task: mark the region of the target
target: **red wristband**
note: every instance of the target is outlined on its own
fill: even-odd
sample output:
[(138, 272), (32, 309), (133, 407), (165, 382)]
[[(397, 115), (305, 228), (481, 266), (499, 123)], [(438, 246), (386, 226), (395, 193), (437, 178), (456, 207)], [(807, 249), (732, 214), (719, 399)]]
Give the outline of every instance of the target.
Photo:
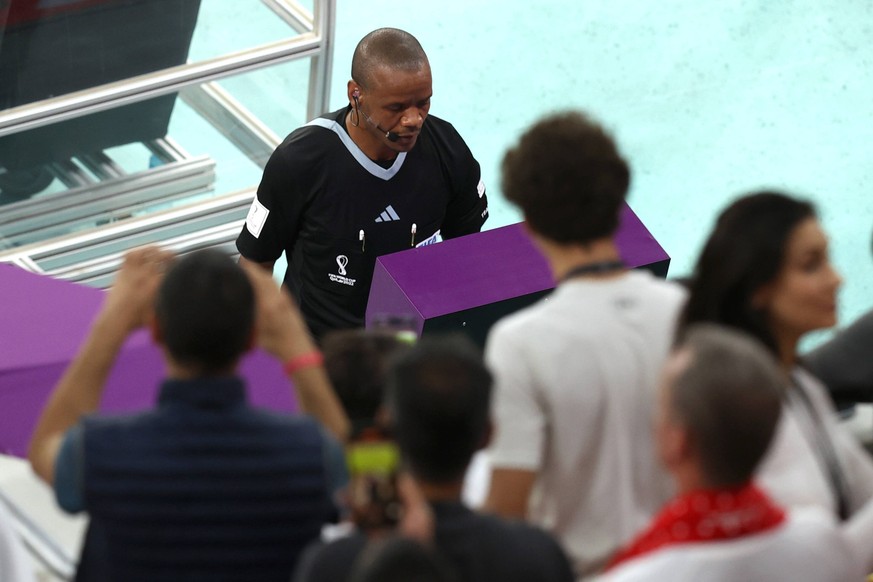
[(302, 369), (309, 367), (319, 366), (323, 364), (324, 360), (322, 353), (317, 350), (313, 350), (290, 359), (283, 364), (283, 370), (289, 377)]

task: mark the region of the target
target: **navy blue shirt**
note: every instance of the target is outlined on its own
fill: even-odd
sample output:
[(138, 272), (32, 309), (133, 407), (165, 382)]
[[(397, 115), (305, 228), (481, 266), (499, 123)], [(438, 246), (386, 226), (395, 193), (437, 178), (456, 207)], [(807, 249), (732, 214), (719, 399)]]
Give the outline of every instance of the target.
[(236, 580), (249, 579), (286, 581), (305, 545), (317, 538), (323, 524), (337, 516), (331, 492), (346, 481), (342, 450), (312, 418), (254, 409), (247, 404), (244, 383), (235, 377), (164, 381), (156, 408), (137, 414), (118, 416), (89, 416), (67, 434), (56, 461), (55, 491), (60, 505), (70, 511), (87, 510), (91, 519), (76, 580)]

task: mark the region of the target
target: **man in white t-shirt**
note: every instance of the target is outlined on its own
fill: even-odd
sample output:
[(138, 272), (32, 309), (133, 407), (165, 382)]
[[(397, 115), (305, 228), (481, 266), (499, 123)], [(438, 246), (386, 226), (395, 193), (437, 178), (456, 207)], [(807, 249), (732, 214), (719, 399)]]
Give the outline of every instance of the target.
[(773, 437), (781, 411), (784, 379), (776, 363), (758, 342), (738, 332), (710, 325), (691, 327), (666, 365), (658, 405), (656, 437), (660, 458), (676, 483), (678, 494), (635, 539), (613, 558), (603, 582), (640, 582), (660, 579), (680, 582), (704, 580), (715, 582), (789, 580), (796, 582), (842, 582), (863, 579), (862, 566), (869, 551), (839, 529), (830, 513), (818, 508), (806, 508), (788, 513), (751, 480)]
[(642, 526), (671, 493), (666, 475), (656, 462), (651, 437), (657, 375), (668, 353), (684, 291), (643, 271), (626, 270), (614, 239), (631, 174), (609, 134), (583, 114), (571, 112), (548, 117), (529, 129), (503, 159), (503, 194), (522, 209), (529, 235), (548, 260), (558, 287), (548, 299), (503, 320), (493, 328), (486, 345), (486, 359), (496, 378), (493, 412), (497, 432), (490, 452), (493, 468), (486, 508), (505, 516), (525, 517), (555, 534), (571, 557), (578, 577), (598, 572), (612, 553)]

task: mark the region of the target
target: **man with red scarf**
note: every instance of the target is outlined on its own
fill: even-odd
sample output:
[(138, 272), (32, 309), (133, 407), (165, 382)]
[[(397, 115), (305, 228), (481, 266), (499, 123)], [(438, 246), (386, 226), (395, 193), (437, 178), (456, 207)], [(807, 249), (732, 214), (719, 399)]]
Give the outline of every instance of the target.
[(656, 434), (659, 456), (677, 485), (678, 496), (661, 510), (652, 523), (613, 558), (604, 579), (610, 582), (670, 580), (675, 582), (705, 580), (714, 582), (769, 580), (832, 582), (863, 579), (861, 558), (830, 516), (815, 509), (794, 511), (789, 515), (750, 480), (755, 469), (765, 452), (777, 426), (785, 380), (774, 362), (755, 341), (736, 332), (713, 326), (691, 327), (665, 367), (657, 411)]

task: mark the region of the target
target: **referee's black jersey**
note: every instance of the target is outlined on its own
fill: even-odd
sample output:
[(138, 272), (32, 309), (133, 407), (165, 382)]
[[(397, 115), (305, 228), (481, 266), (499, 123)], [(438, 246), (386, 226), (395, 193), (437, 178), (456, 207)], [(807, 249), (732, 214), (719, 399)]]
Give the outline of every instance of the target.
[(362, 326), (376, 258), (381, 255), (479, 231), (489, 213), (479, 165), (460, 135), (449, 122), (428, 115), (413, 150), (399, 154), (390, 167), (383, 167), (369, 159), (352, 140), (343, 125), (348, 108), (324, 115), (291, 133), (271, 156), (244, 226), (236, 242), (241, 255), (255, 262), (275, 261), (286, 251), (289, 265), (284, 282), (297, 298), (302, 312), (314, 335), (319, 338), (328, 330)]

